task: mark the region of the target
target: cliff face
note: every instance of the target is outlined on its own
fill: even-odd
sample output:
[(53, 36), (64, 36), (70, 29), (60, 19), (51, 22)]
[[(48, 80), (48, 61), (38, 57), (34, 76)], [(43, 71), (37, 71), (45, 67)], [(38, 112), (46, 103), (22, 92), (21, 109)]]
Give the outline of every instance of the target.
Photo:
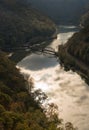
[(24, 44), (36, 38), (36, 39), (38, 38), (39, 39), (49, 37), (55, 32), (55, 26), (53, 22), (47, 17), (41, 14), (38, 10), (34, 9), (28, 4), (19, 0), (0, 0), (0, 47), (3, 47), (7, 45), (12, 46), (16, 46)]

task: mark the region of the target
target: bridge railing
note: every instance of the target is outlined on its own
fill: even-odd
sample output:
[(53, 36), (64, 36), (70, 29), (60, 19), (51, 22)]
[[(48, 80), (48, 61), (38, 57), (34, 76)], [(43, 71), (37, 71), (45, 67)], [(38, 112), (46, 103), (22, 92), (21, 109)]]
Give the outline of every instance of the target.
[(3, 49), (1, 49), (9, 52), (14, 51), (22, 51), (20, 50), (24, 51), (22, 50), (27, 51), (29, 51), (33, 53), (40, 54), (41, 54), (52, 57), (55, 56), (57, 57), (58, 55), (56, 51), (54, 51), (56, 50), (50, 47), (42, 48), (43, 47), (39, 47), (33, 46), (35, 47), (31, 46), (19, 46), (17, 47), (6, 47)]

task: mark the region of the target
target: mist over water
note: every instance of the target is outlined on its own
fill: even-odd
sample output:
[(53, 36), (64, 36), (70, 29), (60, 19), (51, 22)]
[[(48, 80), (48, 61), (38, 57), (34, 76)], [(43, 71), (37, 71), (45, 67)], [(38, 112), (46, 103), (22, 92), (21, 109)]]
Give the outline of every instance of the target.
[[(70, 71), (65, 72), (63, 67), (62, 69), (59, 63), (60, 63), (60, 61), (58, 62), (56, 58), (48, 58), (47, 56), (41, 55), (31, 54), (25, 58), (20, 62), (19, 62), (17, 66), (20, 67), (21, 73), (24, 75), (28, 75), (30, 79), (30, 77), (34, 77), (35, 89), (40, 89), (48, 95), (49, 99), (49, 101), (54, 103), (58, 105), (59, 111), (59, 117), (63, 118), (65, 122), (68, 121), (72, 122), (73, 124), (79, 128), (79, 130), (89, 130), (89, 87), (81, 78), (77, 73), (70, 70)], [(57, 51), (57, 46), (60, 44), (65, 44), (66, 41), (72, 36), (75, 31), (75, 27), (69, 26), (61, 26), (59, 31), (58, 38), (52, 42), (50, 46), (56, 49)]]

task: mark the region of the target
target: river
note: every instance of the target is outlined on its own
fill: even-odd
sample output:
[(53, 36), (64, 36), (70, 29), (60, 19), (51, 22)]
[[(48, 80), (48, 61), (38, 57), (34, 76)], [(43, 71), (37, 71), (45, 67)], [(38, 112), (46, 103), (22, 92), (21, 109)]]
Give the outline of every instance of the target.
[[(50, 58), (46, 56), (42, 55), (32, 54), (23, 59), (21, 62), (19, 62), (17, 66), (20, 67), (21, 73), (24, 75), (28, 75), (30, 79), (30, 77), (34, 77), (35, 89), (40, 89), (48, 95), (49, 99), (49, 101), (54, 103), (57, 104), (59, 111), (59, 117), (63, 118), (65, 122), (69, 121), (73, 123), (79, 130), (89, 130), (89, 87), (81, 78), (76, 72), (71, 71), (71, 70), (66, 72), (60, 65), (60, 61), (58, 62), (56, 58)], [(50, 45), (52, 48), (57, 49), (57, 46), (60, 44), (65, 44), (69, 38), (73, 35), (76, 30), (77, 30), (75, 26), (59, 26), (58, 28), (58, 32), (57, 39), (54, 40)]]

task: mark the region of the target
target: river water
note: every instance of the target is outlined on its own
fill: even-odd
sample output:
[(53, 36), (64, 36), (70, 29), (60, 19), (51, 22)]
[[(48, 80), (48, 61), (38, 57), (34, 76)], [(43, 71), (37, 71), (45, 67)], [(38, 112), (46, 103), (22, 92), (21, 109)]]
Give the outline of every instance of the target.
[[(59, 111), (59, 117), (63, 118), (65, 122), (69, 121), (73, 123), (79, 130), (89, 130), (89, 87), (81, 78), (76, 72), (71, 71), (71, 70), (66, 72), (60, 65), (60, 61), (58, 62), (56, 58), (50, 58), (46, 56), (42, 55), (32, 54), (23, 59), (21, 62), (19, 62), (17, 66), (20, 67), (21, 73), (24, 75), (28, 75), (29, 78), (32, 77), (34, 78), (35, 87), (36, 89), (40, 89), (48, 95), (49, 99), (49, 101), (54, 103), (57, 104)], [(69, 38), (73, 35), (76, 30), (77, 30), (75, 26), (59, 26), (58, 28), (58, 32), (57, 39), (53, 41), (50, 45), (52, 48), (57, 49), (57, 46), (60, 44), (65, 44)]]

